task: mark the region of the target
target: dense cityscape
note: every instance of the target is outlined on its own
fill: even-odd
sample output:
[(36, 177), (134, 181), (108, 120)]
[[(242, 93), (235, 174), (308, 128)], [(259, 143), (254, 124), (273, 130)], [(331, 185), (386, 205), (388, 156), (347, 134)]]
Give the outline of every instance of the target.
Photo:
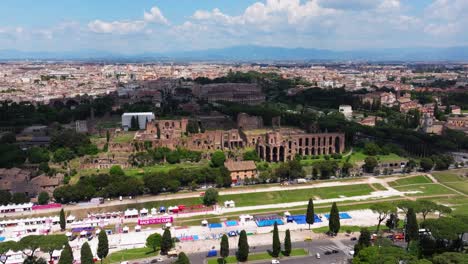
[[(293, 48), (277, 59), (260, 59), (258, 52), (252, 52), (251, 59), (229, 59), (213, 54), (200, 58), (187, 51), (183, 55), (100, 55), (74, 59), (54, 51), (52, 46), (44, 56), (32, 47), (30, 52), (0, 51), (0, 263), (5, 264), (81, 263), (130, 264), (171, 263), (185, 264), (247, 263), (460, 264), (468, 262), (468, 64), (463, 56), (453, 60), (454, 53), (446, 54), (446, 59), (423, 60), (367, 59), (367, 52), (361, 59), (348, 59), (349, 53), (341, 53), (344, 59), (293, 58)], [(144, 12), (144, 20), (108, 22), (96, 20), (87, 26), (102, 34), (116, 27), (135, 32), (155, 21), (166, 26), (173, 26), (156, 6)], [(247, 8), (271, 7), (308, 8), (312, 5), (323, 13), (339, 9), (326, 1), (275, 1), (258, 2)], [(216, 8), (210, 13), (196, 11), (192, 18), (212, 16), (229, 24), (248, 19), (224, 14)], [(6, 39), (9, 28), (0, 27), (0, 43)], [(119, 32), (116, 39), (124, 39), (127, 32)], [(240, 48), (228, 48), (233, 55)], [(433, 5), (449, 2), (435, 0)]]

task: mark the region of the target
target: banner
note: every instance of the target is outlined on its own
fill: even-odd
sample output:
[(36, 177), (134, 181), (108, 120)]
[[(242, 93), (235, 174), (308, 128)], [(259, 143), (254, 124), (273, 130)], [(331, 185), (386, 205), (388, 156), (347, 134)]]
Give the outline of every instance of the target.
[(138, 219), (138, 225), (145, 225), (158, 224), (171, 223), (173, 222), (173, 218), (172, 216), (170, 217), (153, 218), (143, 219)]

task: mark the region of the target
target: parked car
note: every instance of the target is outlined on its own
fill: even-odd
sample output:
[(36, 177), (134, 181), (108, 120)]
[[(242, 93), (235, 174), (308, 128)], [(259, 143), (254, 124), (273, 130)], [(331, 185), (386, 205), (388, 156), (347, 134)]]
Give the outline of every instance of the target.
[(358, 239), (355, 237), (351, 237), (350, 241), (351, 240), (352, 241), (356, 241)]
[(316, 253), (316, 258), (318, 259), (322, 258), (321, 257), (319, 253)]
[(332, 250), (333, 255), (334, 254), (339, 253), (339, 251), (337, 250)]
[(324, 254), (326, 255), (330, 255), (333, 253), (330, 251), (325, 251)]
[(280, 264), (280, 261), (276, 259), (272, 259), (271, 264)]

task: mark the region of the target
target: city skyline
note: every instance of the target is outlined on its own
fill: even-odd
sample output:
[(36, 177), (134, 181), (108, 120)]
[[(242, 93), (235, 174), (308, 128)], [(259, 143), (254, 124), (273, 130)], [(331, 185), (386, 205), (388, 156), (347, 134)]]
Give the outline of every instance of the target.
[(140, 1), (136, 3), (128, 1), (68, 1), (59, 5), (51, 1), (38, 3), (31, 1), (5, 1), (0, 12), (0, 45), (3, 50), (13, 50), (51, 52), (86, 50), (99, 50), (125, 54), (135, 54), (149, 52), (168, 52), (213, 49), (242, 45), (271, 46), (293, 48), (297, 47), (336, 50), (353, 50), (395, 48), (467, 46), (468, 38), (462, 31), (468, 24), (468, 19), (462, 15), (468, 10), (467, 1), (427, 0), (410, 1), (406, 0), (355, 0), (351, 1), (323, 0), (299, 1), (300, 0), (235, 1), (178, 1), (178, 5), (174, 7), (174, 1), (160, 1)]

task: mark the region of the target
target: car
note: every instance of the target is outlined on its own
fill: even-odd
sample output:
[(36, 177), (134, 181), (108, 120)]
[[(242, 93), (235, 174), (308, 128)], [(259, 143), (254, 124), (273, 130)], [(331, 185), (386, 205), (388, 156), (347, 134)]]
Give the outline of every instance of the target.
[(324, 254), (326, 255), (330, 255), (333, 253), (330, 251), (325, 251)]
[(339, 253), (339, 251), (335, 249), (333, 250), (332, 251), (333, 254)]
[(272, 259), (271, 264), (280, 264), (280, 261), (276, 259)]
[(356, 241), (358, 239), (355, 237), (351, 237), (350, 241), (351, 240), (352, 241)]
[(150, 263), (164, 262), (163, 261), (163, 260), (160, 256), (159, 258), (152, 259)]
[(319, 253), (316, 253), (316, 258), (318, 259), (322, 258), (321, 257)]
[(350, 256), (354, 256), (355, 252), (354, 250), (350, 250), (349, 253)]

